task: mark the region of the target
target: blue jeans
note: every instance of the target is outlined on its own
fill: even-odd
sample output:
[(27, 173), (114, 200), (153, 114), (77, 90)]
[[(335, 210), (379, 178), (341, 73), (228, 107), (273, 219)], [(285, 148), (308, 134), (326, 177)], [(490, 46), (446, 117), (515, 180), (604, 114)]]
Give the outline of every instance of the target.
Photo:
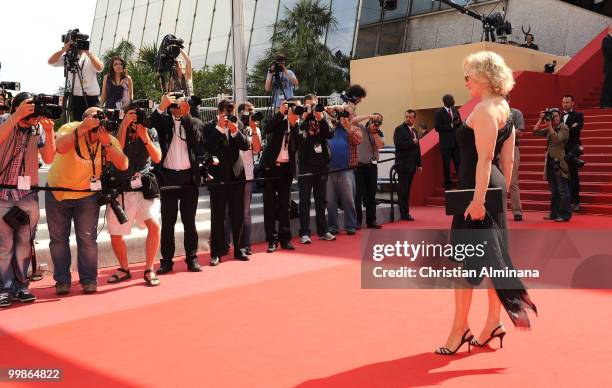
[[(34, 231), (39, 219), (39, 207), (37, 194), (31, 194), (18, 201), (8, 200), (4, 200), (0, 201), (0, 293), (7, 293), (14, 295), (21, 290), (27, 289), (29, 285), (28, 271), (31, 263), (31, 241)], [(4, 221), (3, 217), (13, 206), (17, 206), (28, 214), (30, 219), (30, 226), (21, 226), (16, 232)]]
[(344, 214), (345, 230), (356, 231), (357, 219), (355, 205), (355, 195), (356, 191), (355, 182), (355, 176), (353, 171), (349, 170), (330, 174), (327, 181), (327, 199), (328, 227), (330, 232), (339, 232), (338, 211), (337, 203), (339, 198), (340, 200)]
[(71, 254), (69, 240), (72, 220), (74, 220), (77, 249), (77, 267), (81, 284), (97, 283), (98, 248), (97, 243), (97, 229), (100, 207), (97, 203), (97, 195), (92, 195), (81, 199), (57, 201), (51, 192), (47, 191), (45, 197), (46, 213), (50, 239), (49, 249), (54, 266), (54, 278), (56, 282), (71, 283)]

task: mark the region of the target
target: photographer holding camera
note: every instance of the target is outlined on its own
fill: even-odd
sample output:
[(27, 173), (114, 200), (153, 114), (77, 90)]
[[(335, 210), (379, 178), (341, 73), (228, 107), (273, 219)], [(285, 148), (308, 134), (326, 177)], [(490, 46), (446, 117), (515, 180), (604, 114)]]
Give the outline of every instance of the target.
[[(88, 36), (79, 34), (77, 29), (69, 32), (64, 38), (64, 47), (50, 56), (48, 60), (48, 64), (55, 67), (64, 67), (67, 61), (69, 62), (73, 60), (78, 69), (70, 69), (70, 75), (66, 74), (70, 82), (72, 93), (72, 118), (77, 119), (83, 117), (84, 111), (89, 107), (93, 107), (97, 106), (99, 102), (100, 88), (97, 78), (97, 74), (103, 72), (103, 64), (97, 56), (87, 49), (85, 51), (77, 48), (85, 41), (85, 46), (90, 47), (84, 38)], [(72, 38), (79, 38), (75, 43)]]
[[(111, 237), (112, 248), (119, 262), (120, 266), (114, 274), (109, 277), (108, 283), (117, 283), (131, 278), (129, 267), (126, 244), (123, 237), (130, 234), (134, 221), (140, 227), (146, 226), (148, 231), (146, 242), (146, 259), (144, 275), (144, 279), (147, 286), (158, 286), (160, 282), (154, 270), (154, 262), (160, 245), (160, 226), (156, 216), (159, 211), (159, 203), (156, 198), (160, 195), (156, 178), (152, 171), (152, 163), (159, 163), (162, 155), (158, 140), (157, 131), (153, 128), (146, 128), (139, 118), (138, 112), (140, 108), (134, 102), (124, 107), (125, 114), (118, 131), (117, 137), (120, 145), (129, 161), (129, 167), (126, 171), (114, 170), (113, 174), (121, 191), (121, 201), (129, 222), (121, 223), (113, 211), (106, 211), (108, 231)], [(142, 188), (142, 191), (129, 191), (127, 190)]]
[(89, 190), (93, 192), (79, 192), (47, 191), (45, 197), (47, 222), (50, 239), (49, 249), (54, 266), (54, 278), (56, 282), (56, 295), (66, 295), (71, 289), (71, 254), (69, 240), (72, 220), (74, 220), (78, 254), (77, 256), (79, 279), (85, 293), (97, 292), (97, 269), (98, 261), (97, 228), (100, 206), (97, 199), (103, 187), (101, 181), (107, 178), (103, 174), (103, 169), (108, 161), (119, 170), (126, 170), (128, 166), (128, 158), (123, 154), (119, 142), (108, 133), (104, 112), (100, 108), (92, 107), (83, 112), (83, 120), (65, 124), (59, 130), (56, 145), (57, 152), (48, 173), (48, 186), (53, 187), (62, 187), (79, 190)]
[[(374, 113), (370, 115), (355, 117), (351, 122), (360, 129), (363, 140), (359, 145), (359, 160), (358, 165), (355, 171), (356, 189), (355, 204), (357, 220), (357, 228), (361, 228), (363, 219), (362, 202), (366, 209), (366, 227), (370, 229), (380, 229), (383, 227), (376, 222), (376, 196), (378, 177), (378, 170), (379, 150), (384, 147), (383, 133), (381, 129), (383, 122), (383, 116), (379, 113)], [(357, 123), (368, 120), (365, 126)]]
[[(262, 112), (255, 112), (255, 108), (253, 104), (249, 102), (245, 102), (238, 106), (238, 112), (240, 119), (238, 122), (238, 128), (246, 137), (249, 144), (249, 149), (245, 151), (240, 150), (240, 155), (244, 168), (246, 180), (254, 180), (254, 156), (259, 154), (262, 148), (261, 141), (261, 131), (257, 124), (264, 118)], [(251, 215), (251, 205), (253, 188), (254, 182), (246, 182), (244, 186), (244, 214), (242, 234), (240, 244), (247, 256), (252, 254), (250, 237), (252, 220)], [(225, 220), (225, 250), (229, 250), (229, 242), (232, 238), (231, 222), (228, 222), (231, 216), (229, 207), (228, 207)]]
[(580, 210), (580, 201), (579, 194), (580, 190), (579, 179), (579, 170), (585, 163), (579, 158), (583, 153), (580, 137), (581, 131), (584, 125), (584, 117), (583, 113), (574, 111), (574, 97), (568, 94), (564, 96), (562, 102), (563, 114), (562, 118), (563, 122), (569, 129), (569, 138), (566, 145), (566, 159), (569, 169), (569, 181), (570, 197), (572, 211), (576, 212)]
[(293, 71), (286, 69), (286, 63), (287, 59), (284, 54), (278, 53), (275, 58), (275, 62), (270, 66), (265, 83), (265, 91), (269, 92), (273, 90), (274, 107), (278, 109), (283, 101), (287, 101), (294, 97), (294, 87), (298, 86), (299, 82)]
[(568, 178), (569, 169), (565, 157), (565, 147), (569, 137), (569, 129), (561, 120), (560, 112), (557, 108), (544, 111), (540, 113), (540, 117), (533, 128), (533, 134), (540, 136), (546, 136), (548, 145), (547, 149), (544, 175), (544, 179), (548, 181), (551, 192), (551, 197), (550, 214), (545, 219), (557, 222), (566, 222), (571, 219), (570, 196)]
[(331, 159), (328, 142), (333, 137), (334, 133), (325, 115), (323, 106), (317, 103), (317, 97), (309, 93), (304, 100), (306, 109), (302, 116), (299, 134), (296, 138), (296, 144), (298, 156), (299, 174), (314, 174), (305, 176), (298, 176), (299, 193), (300, 243), (305, 244), (310, 244), (310, 221), (311, 193), (314, 197), (316, 215), (317, 233), (320, 240), (333, 241), (336, 237), (329, 232), (325, 212), (327, 204), (326, 191), (328, 166)]
[(161, 170), (159, 175), (162, 180), (159, 186), (187, 186), (177, 190), (165, 190), (161, 192), (161, 216), (162, 220), (161, 237), (161, 251), (162, 257), (157, 274), (165, 274), (173, 270), (173, 259), (175, 251), (175, 242), (174, 229), (179, 209), (184, 229), (184, 244), (187, 267), (190, 272), (200, 272), (201, 268), (197, 260), (198, 237), (195, 219), (198, 204), (199, 188), (202, 182), (199, 165), (198, 156), (202, 152), (203, 123), (198, 119), (190, 115), (191, 106), (188, 99), (180, 94), (171, 92), (163, 96), (158, 108), (153, 110), (150, 120), (152, 127), (157, 129), (162, 155), (161, 162), (155, 167)]
[[(296, 249), (291, 243), (290, 216), (290, 192), (293, 179), (296, 174), (296, 159), (295, 144), (299, 129), (299, 118), (305, 112), (299, 99), (291, 98), (287, 101), (282, 103), (279, 110), (268, 123), (264, 129), (264, 135), (268, 135), (268, 140), (260, 161), (260, 165), (263, 169), (262, 174), (264, 178), (273, 178), (264, 182), (263, 198), (264, 206), (264, 223), (266, 238), (268, 245), (267, 252), (271, 253), (277, 250), (279, 242), (282, 249), (292, 250)], [(278, 220), (278, 234), (275, 228)]]
[(245, 169), (239, 151), (250, 151), (250, 145), (245, 134), (238, 129), (237, 118), (234, 114), (235, 106), (232, 101), (225, 99), (218, 103), (217, 119), (208, 123), (204, 131), (204, 151), (219, 160), (209, 167), (209, 173), (213, 179), (209, 187), (211, 210), (211, 257), (210, 266), (217, 266), (225, 252), (225, 219), (226, 211), (229, 207), (229, 218), (232, 230), (234, 249), (234, 258), (243, 261), (249, 260), (243, 249), (241, 241), (244, 218), (244, 183), (231, 183), (245, 180)]
[(55, 150), (55, 145), (53, 129), (53, 121), (47, 118), (34, 116), (35, 106), (29, 93), (19, 93), (12, 100), (11, 114), (0, 116), (0, 185), (17, 185), (18, 189), (0, 189), (0, 252), (0, 307), (8, 307), (13, 299), (22, 302), (33, 302), (37, 298), (28, 291), (29, 281), (28, 270), (31, 263), (32, 245), (32, 237), (39, 219), (39, 207), (38, 192), (29, 190), (29, 185), (38, 185), (38, 158), (39, 152), (46, 163), (51, 163)]

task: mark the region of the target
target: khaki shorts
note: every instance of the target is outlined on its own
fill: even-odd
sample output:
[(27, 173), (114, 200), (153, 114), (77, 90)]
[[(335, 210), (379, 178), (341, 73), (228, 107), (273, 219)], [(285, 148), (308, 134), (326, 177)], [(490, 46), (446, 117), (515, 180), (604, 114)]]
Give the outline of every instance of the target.
[(108, 231), (110, 235), (119, 235), (124, 236), (130, 234), (134, 221), (140, 230), (146, 228), (144, 221), (152, 218), (156, 218), (160, 210), (159, 199), (149, 200), (144, 199), (141, 192), (128, 192), (123, 194), (123, 200), (121, 195), (116, 199), (123, 208), (128, 217), (128, 223), (120, 224), (109, 204), (107, 205), (106, 218), (108, 225)]

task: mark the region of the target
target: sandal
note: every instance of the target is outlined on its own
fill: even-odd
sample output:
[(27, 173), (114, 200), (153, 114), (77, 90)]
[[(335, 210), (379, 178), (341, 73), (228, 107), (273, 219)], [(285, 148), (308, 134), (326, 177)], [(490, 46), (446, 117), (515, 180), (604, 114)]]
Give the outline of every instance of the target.
[(159, 286), (160, 284), (160, 280), (156, 277), (156, 273), (153, 269), (148, 269), (144, 271), (144, 279), (148, 287), (152, 287)]
[(130, 271), (122, 268), (118, 268), (116, 273), (115, 273), (108, 278), (107, 283), (113, 284), (118, 283), (131, 278), (131, 276)]

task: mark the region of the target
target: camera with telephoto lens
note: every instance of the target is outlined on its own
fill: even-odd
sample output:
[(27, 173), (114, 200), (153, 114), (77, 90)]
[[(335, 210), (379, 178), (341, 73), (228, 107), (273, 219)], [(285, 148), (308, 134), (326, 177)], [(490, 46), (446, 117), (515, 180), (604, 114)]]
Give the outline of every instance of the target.
[[(282, 73), (286, 65), (286, 62), (282, 61), (275, 61), (270, 67), (269, 73), (273, 73), (276, 75), (280, 75), (281, 71)], [(273, 70), (272, 68), (273, 66)]]
[(584, 160), (580, 159), (580, 156), (583, 155), (584, 151), (584, 147), (581, 145), (576, 145), (572, 150), (566, 153), (565, 157), (565, 161), (574, 163), (578, 168), (582, 168), (585, 164)]
[(351, 114), (350, 113), (349, 111), (343, 110), (341, 111), (336, 111), (336, 115), (337, 119), (344, 118), (349, 118)]
[(544, 114), (543, 120), (548, 122), (552, 121), (552, 119), (553, 113), (557, 111), (556, 109), (547, 108), (547, 109), (541, 112), (542, 113)]
[(120, 123), (122, 119), (122, 111), (117, 109), (106, 109), (97, 112), (93, 117), (99, 119), (99, 126), (91, 130), (92, 133), (96, 133), (101, 126), (109, 132), (114, 133), (118, 130)]
[(350, 103), (357, 104), (358, 100), (358, 97), (355, 97), (345, 92), (343, 92), (340, 96), (340, 97), (344, 103)]
[(251, 119), (255, 122), (259, 122), (259, 121), (263, 120), (263, 115), (261, 112), (257, 111), (258, 112), (245, 112), (241, 115), (240, 119), (244, 126), (249, 126), (250, 122), (250, 118)]
[(210, 175), (210, 170), (211, 166), (218, 166), (219, 162), (218, 158), (207, 152), (202, 155), (196, 155), (196, 160), (200, 173), (201, 178), (202, 177), (203, 181), (209, 181), (214, 178)]
[(287, 102), (287, 105), (290, 110), (295, 114), (299, 116), (301, 116), (306, 112), (306, 108), (304, 106), (298, 105), (294, 102)]
[(153, 108), (154, 104), (153, 100), (143, 99), (138, 99), (131, 102), (129, 106), (129, 110), (134, 110), (136, 114), (136, 121), (133, 123), (145, 126), (147, 128), (151, 128), (150, 120), (150, 116), (146, 113)]
[(111, 208), (119, 223), (122, 224), (128, 222), (128, 217), (121, 205), (119, 203), (117, 199), (122, 192), (119, 185), (119, 180), (110, 172), (110, 168), (106, 167), (100, 179), (102, 186), (102, 191), (98, 193), (97, 202), (99, 206), (110, 205)]
[[(192, 107), (196, 107), (200, 105), (201, 105), (202, 101), (200, 97), (192, 95), (187, 98), (187, 103)], [(175, 92), (169, 95), (173, 96), (176, 100), (177, 99), (185, 97), (185, 94), (181, 92)], [(176, 103), (172, 103), (169, 107), (170, 108), (177, 108), (180, 106)]]
[(64, 98), (60, 96), (40, 94), (32, 97), (32, 102), (30, 103), (34, 105), (34, 113), (26, 117), (25, 120), (26, 120), (32, 117), (45, 117), (50, 119), (55, 120), (60, 118), (63, 112), (61, 105)]
[(176, 62), (176, 58), (179, 56), (180, 52), (184, 47), (184, 41), (171, 34), (167, 34), (169, 35), (164, 36), (159, 49), (158, 54), (155, 60), (155, 66), (158, 73), (162, 73), (170, 71), (175, 68)]

